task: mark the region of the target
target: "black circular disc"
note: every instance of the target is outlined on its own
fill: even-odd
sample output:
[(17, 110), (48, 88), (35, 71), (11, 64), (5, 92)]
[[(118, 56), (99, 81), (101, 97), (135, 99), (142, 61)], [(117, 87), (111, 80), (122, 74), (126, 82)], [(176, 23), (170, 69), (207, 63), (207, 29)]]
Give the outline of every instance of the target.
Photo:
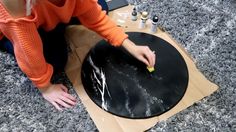
[(106, 111), (119, 116), (128, 118), (141, 119), (147, 118), (159, 115), (167, 111), (176, 105), (181, 99), (185, 93), (188, 83), (188, 70), (185, 61), (178, 51), (170, 44), (162, 39), (150, 34), (134, 32), (128, 32), (129, 39), (139, 45), (141, 44), (146, 45), (153, 51), (155, 51), (156, 57), (155, 71), (151, 73), (147, 70), (146, 65), (136, 59), (131, 55), (122, 47), (114, 47), (105, 41), (101, 41), (92, 48), (86, 57), (82, 66), (82, 82), (89, 97), (100, 107)]

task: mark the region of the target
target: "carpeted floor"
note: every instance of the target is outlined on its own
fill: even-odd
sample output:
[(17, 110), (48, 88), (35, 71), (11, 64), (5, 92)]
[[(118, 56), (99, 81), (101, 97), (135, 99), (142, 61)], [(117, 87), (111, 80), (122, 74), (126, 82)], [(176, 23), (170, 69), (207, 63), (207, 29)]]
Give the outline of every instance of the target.
[[(147, 10), (153, 14), (157, 14), (160, 19), (159, 24), (181, 44), (188, 52), (192, 57), (200, 71), (211, 81), (215, 83), (219, 86), (219, 90), (212, 95), (198, 102), (192, 106), (165, 121), (160, 122), (148, 131), (153, 132), (162, 132), (183, 131), (190, 132), (201, 131), (199, 132), (214, 131), (221, 132), (236, 131), (236, 0), (211, 0), (207, 1), (199, 0), (146, 0), (149, 2), (141, 4), (136, 2), (139, 0), (129, 0), (129, 3), (138, 4), (138, 10)], [(97, 131), (96, 127), (78, 97), (78, 103), (76, 107), (72, 109), (67, 109), (62, 112), (56, 110), (42, 98), (39, 92), (19, 69), (15, 61), (14, 57), (6, 53), (0, 52), (0, 131), (60, 131), (70, 132), (71, 131)], [(70, 93), (76, 96), (76, 94), (68, 80), (65, 74), (54, 76), (55, 82), (64, 82), (70, 89)]]

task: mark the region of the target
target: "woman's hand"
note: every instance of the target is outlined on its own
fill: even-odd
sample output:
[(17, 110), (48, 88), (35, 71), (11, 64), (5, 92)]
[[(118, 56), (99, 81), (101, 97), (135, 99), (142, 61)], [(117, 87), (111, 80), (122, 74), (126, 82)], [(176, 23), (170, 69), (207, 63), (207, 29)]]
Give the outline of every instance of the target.
[(133, 43), (133, 42), (128, 39), (125, 39), (123, 42), (122, 46), (130, 53), (136, 58), (141, 61), (147, 65), (147, 67), (154, 67), (156, 59), (156, 57), (153, 51), (152, 52), (148, 46), (138, 46)]
[(73, 107), (74, 105), (75, 107), (76, 102), (76, 98), (69, 94), (68, 93), (68, 89), (62, 84), (50, 84), (49, 86), (45, 88), (41, 88), (39, 89), (41, 92), (43, 97), (48, 101), (55, 107), (57, 108), (55, 109), (62, 110), (62, 107), (69, 108)]

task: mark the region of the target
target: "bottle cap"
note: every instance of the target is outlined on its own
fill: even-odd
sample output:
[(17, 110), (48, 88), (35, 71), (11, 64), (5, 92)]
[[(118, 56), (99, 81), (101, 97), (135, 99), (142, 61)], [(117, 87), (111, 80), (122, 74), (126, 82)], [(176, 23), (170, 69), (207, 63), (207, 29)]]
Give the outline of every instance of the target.
[(136, 8), (133, 8), (133, 10), (132, 15), (135, 16), (137, 15)]
[(149, 12), (144, 11), (143, 13), (142, 11), (141, 18), (142, 19), (147, 19), (148, 13)]
[(153, 21), (154, 22), (158, 22), (158, 17), (155, 15), (154, 14)]

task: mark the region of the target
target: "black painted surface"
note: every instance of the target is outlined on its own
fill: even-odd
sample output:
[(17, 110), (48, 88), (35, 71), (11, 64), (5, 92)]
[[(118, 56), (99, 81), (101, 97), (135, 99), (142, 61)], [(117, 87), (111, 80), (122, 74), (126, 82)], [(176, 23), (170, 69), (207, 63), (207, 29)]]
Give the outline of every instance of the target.
[[(129, 118), (146, 118), (162, 114), (176, 105), (184, 95), (188, 84), (188, 70), (183, 58), (174, 47), (167, 42), (155, 36), (143, 33), (132, 32), (128, 33), (131, 40), (137, 44), (148, 45), (151, 50), (155, 51), (156, 57), (155, 71), (153, 73), (149, 73), (144, 64), (137, 60), (122, 48), (111, 47), (107, 42), (101, 41), (89, 52), (82, 65), (82, 81), (85, 89), (90, 98), (100, 107), (109, 112), (116, 115)], [(106, 79), (102, 79), (102, 75), (103, 73)], [(93, 67), (91, 64), (92, 61)]]

